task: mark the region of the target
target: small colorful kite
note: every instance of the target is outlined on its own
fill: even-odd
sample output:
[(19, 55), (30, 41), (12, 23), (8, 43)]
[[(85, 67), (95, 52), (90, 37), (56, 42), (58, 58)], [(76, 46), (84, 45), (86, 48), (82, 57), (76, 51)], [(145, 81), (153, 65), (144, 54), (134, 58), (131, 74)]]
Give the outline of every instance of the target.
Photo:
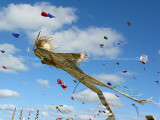
[(0, 51), (3, 53), (6, 51), (2, 50)]
[(126, 22), (127, 25), (130, 26), (131, 26), (131, 23), (130, 22)]
[(107, 85), (111, 86), (113, 85), (109, 82), (108, 81)]
[(104, 39), (108, 39), (108, 37), (104, 36)]
[(72, 100), (75, 100), (73, 99), (75, 98), (71, 97)]
[(15, 113), (16, 111), (16, 107), (15, 107), (12, 118), (12, 120), (14, 120)]
[(140, 58), (140, 62), (143, 64), (145, 64), (148, 60), (148, 56), (146, 55), (142, 55)]
[(120, 63), (116, 62), (117, 65), (120, 65), (118, 64)]
[(73, 79), (74, 83), (78, 83), (76, 82), (78, 81), (74, 80)]
[(4, 69), (8, 69), (4, 66), (3, 67)]
[(125, 70), (126, 71), (121, 71), (124, 73), (128, 72)]
[(160, 85), (159, 81), (154, 81), (158, 83), (156, 84), (159, 84)]
[(47, 15), (47, 13), (43, 11), (41, 14), (42, 16), (47, 17), (53, 18), (56, 17), (48, 13)]
[(12, 33), (13, 36), (17, 38), (21, 35), (20, 34), (14, 33)]
[(133, 78), (136, 79), (135, 75)]
[(103, 48), (104, 44), (100, 44), (100, 47)]
[(118, 97), (119, 97), (116, 93), (115, 95)]

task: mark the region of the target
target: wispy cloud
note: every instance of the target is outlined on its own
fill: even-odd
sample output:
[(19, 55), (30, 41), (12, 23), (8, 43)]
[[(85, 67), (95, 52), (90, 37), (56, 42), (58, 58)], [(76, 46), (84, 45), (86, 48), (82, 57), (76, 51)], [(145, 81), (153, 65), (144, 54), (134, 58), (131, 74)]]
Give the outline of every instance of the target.
[(4, 104), (0, 105), (0, 110), (14, 110), (16, 106), (12, 104)]
[[(101, 56), (116, 56), (120, 54), (121, 54), (121, 49), (116, 45), (115, 45), (117, 41), (124, 40), (123, 36), (114, 30), (110, 28), (106, 28), (100, 27), (102, 28), (95, 27), (91, 27), (84, 29), (79, 29), (79, 28), (74, 26), (70, 29), (58, 32), (55, 33), (53, 37), (54, 38), (57, 40), (57, 44), (62, 45), (62, 47), (54, 51), (61, 52), (78, 52), (87, 51), (90, 55)], [(104, 35), (108, 35), (106, 36), (110, 39), (107, 40), (104, 40)], [(100, 44), (104, 44), (104, 47), (102, 48), (101, 49)], [(56, 44), (55, 43), (54, 41), (52, 42), (51, 40), (52, 45)]]
[(100, 74), (94, 74), (93, 76), (97, 79), (105, 83), (109, 82), (118, 83), (122, 82), (125, 80), (123, 78), (117, 75), (113, 74), (108, 74), (102, 73)]
[[(18, 51), (19, 51), (14, 45), (8, 44), (0, 44), (0, 48), (3, 50), (5, 50), (5, 53), (2, 54), (1, 52), (0, 57), (0, 62), (1, 60), (0, 64), (1, 68), (0, 66), (0, 71), (8, 73), (17, 73), (17, 71), (24, 71), (28, 70), (28, 67), (24, 64), (22, 63), (23, 61), (17, 57), (13, 56), (14, 53)], [(3, 66), (4, 66), (8, 69), (3, 69), (2, 65)]]
[[(84, 90), (80, 92), (76, 93), (72, 95), (74, 98), (76, 102), (76, 100), (79, 101), (86, 103), (95, 103), (100, 104), (100, 101), (96, 93), (90, 90), (91, 89), (87, 89), (85, 90)], [(105, 97), (108, 102), (109, 103), (115, 107), (117, 106), (121, 107), (119, 106), (123, 106), (123, 104), (121, 103), (119, 98), (114, 94), (106, 92), (103, 93)]]
[[(18, 4), (14, 4), (12, 3), (7, 6), (9, 7), (5, 7), (1, 10), (0, 15), (0, 29), (3, 30), (11, 30), (22, 29), (26, 31), (29, 30), (29, 31), (34, 30), (41, 28), (43, 28), (43, 26), (45, 26), (49, 29), (51, 29), (53, 30), (61, 28), (62, 26), (66, 24), (70, 24), (75, 21), (77, 20), (77, 16), (75, 14), (75, 8), (65, 7), (59, 6), (61, 7), (57, 7), (48, 3), (49, 2), (40, 2), (33, 5), (29, 4), (22, 4), (24, 3)], [(57, 17), (55, 18), (51, 19), (49, 18), (43, 17), (42, 18), (41, 13), (44, 10), (48, 13), (52, 14)]]
[(19, 93), (18, 92), (6, 89), (0, 89), (0, 98), (16, 98), (20, 97)]
[(37, 83), (38, 83), (44, 87), (49, 88), (50, 88), (49, 83), (49, 81), (47, 80), (38, 79), (37, 81), (36, 79)]

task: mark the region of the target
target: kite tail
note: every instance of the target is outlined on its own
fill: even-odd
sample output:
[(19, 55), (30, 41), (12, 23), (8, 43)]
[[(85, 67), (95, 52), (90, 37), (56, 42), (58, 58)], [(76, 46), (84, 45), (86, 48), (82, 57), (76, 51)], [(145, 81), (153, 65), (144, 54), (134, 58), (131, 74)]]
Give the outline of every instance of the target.
[(160, 105), (160, 103), (157, 103), (153, 101), (151, 101), (153, 104)]
[(144, 100), (139, 100), (129, 96), (130, 95), (127, 95), (109, 86), (102, 82), (97, 80), (94, 78), (90, 76), (85, 73), (84, 74), (88, 77), (85, 77), (86, 80), (94, 84), (106, 87), (115, 91), (119, 93), (120, 94), (121, 94), (126, 97), (132, 99), (134, 101), (139, 103), (143, 105), (144, 104), (148, 102), (152, 102), (152, 98), (151, 98)]
[(113, 89), (111, 89), (123, 95), (128, 98), (132, 99), (134, 101), (139, 103), (143, 105), (144, 104), (148, 102), (152, 102), (152, 98), (151, 98), (144, 100), (139, 100), (129, 96), (123, 93), (118, 91), (119, 90)]

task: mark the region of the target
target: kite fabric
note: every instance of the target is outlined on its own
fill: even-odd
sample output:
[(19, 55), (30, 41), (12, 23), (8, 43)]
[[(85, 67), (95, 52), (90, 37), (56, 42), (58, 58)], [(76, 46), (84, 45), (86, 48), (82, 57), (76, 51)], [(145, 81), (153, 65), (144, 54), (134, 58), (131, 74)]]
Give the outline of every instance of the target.
[(0, 51), (3, 53), (6, 51), (2, 50)]
[(47, 15), (47, 13), (43, 11), (41, 14), (41, 16), (53, 18), (56, 16), (54, 16), (49, 13)]
[(13, 36), (17, 38), (21, 35), (20, 34), (14, 33), (12, 33)]
[(146, 55), (142, 55), (140, 58), (140, 62), (143, 64), (145, 64), (148, 60), (148, 56)]

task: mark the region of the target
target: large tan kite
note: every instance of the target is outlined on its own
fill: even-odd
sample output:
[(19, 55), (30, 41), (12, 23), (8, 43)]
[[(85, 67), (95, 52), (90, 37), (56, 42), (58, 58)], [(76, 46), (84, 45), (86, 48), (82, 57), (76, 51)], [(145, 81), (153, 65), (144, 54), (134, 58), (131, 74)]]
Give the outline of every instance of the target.
[[(67, 72), (90, 89), (95, 92), (96, 92), (107, 113), (109, 117), (105, 120), (115, 120), (115, 116), (112, 111), (105, 98), (102, 91), (94, 85), (98, 85), (106, 87), (115, 91), (139, 103), (143, 105), (144, 104), (147, 102), (152, 101), (152, 98), (145, 100), (138, 100), (123, 93), (107, 85), (100, 81), (99, 81), (92, 77), (87, 74), (80, 69), (77, 64), (78, 61), (83, 61), (85, 57), (85, 53), (55, 53), (50, 50), (52, 49), (49, 40), (50, 36), (45, 36), (39, 37), (40, 33), (39, 31), (39, 33), (36, 40), (35, 39), (35, 43), (32, 48), (32, 51), (34, 51), (34, 54), (41, 59), (41, 63), (46, 64), (52, 66), (56, 66), (54, 67), (59, 68)], [(33, 48), (36, 46), (36, 49)]]

